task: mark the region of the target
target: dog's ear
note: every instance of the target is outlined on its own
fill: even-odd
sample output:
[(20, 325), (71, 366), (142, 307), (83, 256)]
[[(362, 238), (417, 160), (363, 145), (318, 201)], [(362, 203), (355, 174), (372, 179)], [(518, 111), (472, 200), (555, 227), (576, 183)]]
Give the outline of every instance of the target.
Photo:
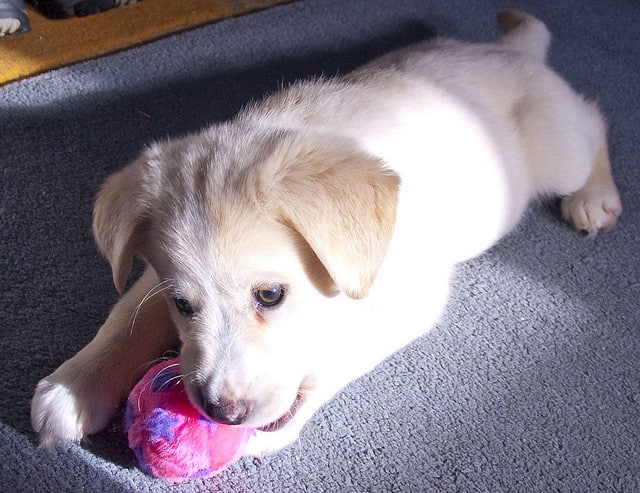
[(97, 195), (93, 215), (93, 233), (99, 249), (111, 265), (114, 285), (120, 294), (124, 291), (129, 274), (131, 270), (134, 255), (140, 251), (142, 230), (145, 222), (145, 207), (142, 195), (142, 175), (145, 159), (140, 158), (130, 165), (108, 177)]
[(299, 142), (285, 146), (274, 154), (279, 165), (266, 181), (281, 221), (293, 228), (305, 239), (324, 266), (337, 286), (351, 298), (361, 298), (366, 296), (384, 257), (394, 228), (400, 178), (386, 167), (382, 161), (358, 150), (348, 143), (339, 142), (332, 146), (307, 144)]

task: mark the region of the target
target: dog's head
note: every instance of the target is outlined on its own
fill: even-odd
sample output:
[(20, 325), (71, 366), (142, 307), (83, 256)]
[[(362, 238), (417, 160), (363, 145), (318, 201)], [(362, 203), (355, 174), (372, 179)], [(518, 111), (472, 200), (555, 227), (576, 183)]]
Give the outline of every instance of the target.
[(135, 254), (149, 262), (166, 288), (162, 289), (182, 341), (181, 358), (186, 387), (193, 402), (217, 421), (243, 423), (257, 427), (278, 428), (295, 404), (313, 385), (314, 360), (331, 356), (317, 354), (323, 334), (323, 318), (336, 298), (360, 298), (366, 296), (384, 256), (394, 225), (399, 179), (378, 160), (356, 149), (352, 143), (328, 138), (287, 133), (263, 133), (237, 125), (219, 125), (190, 138), (157, 144), (126, 168), (110, 177), (98, 195), (94, 215), (94, 232), (98, 246), (112, 266), (114, 283), (123, 292)]

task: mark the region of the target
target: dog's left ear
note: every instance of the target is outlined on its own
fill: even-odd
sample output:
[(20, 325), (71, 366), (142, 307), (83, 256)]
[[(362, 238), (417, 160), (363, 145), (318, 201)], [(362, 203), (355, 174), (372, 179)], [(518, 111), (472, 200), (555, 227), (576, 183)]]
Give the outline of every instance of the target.
[(143, 189), (142, 184), (142, 178), (146, 164), (146, 159), (143, 157), (110, 176), (103, 185), (97, 196), (93, 216), (93, 230), (95, 239), (100, 251), (111, 264), (114, 284), (119, 293), (123, 294), (132, 265), (134, 255), (140, 252), (141, 233), (144, 224), (145, 208), (141, 195)]
[(268, 178), (263, 177), (263, 192), (265, 187), (270, 189), (267, 194), (274, 205), (281, 221), (293, 228), (305, 239), (324, 266), (337, 286), (351, 298), (365, 298), (375, 278), (386, 252), (395, 224), (397, 198), (400, 180), (396, 174), (385, 167), (382, 161), (356, 149), (351, 144), (342, 142), (319, 145), (302, 142), (285, 145), (273, 154), (277, 162)]

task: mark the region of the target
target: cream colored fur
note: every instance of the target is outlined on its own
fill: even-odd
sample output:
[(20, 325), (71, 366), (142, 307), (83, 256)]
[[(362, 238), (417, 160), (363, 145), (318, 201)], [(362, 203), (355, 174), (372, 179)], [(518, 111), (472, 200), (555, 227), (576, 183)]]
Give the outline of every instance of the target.
[[(32, 422), (44, 446), (80, 439), (105, 427), (145, 367), (179, 342), (185, 383), (194, 403), (220, 420), (262, 428), (246, 453), (256, 456), (275, 451), (294, 440), (309, 417), (338, 390), (429, 329), (438, 318), (446, 301), (452, 266), (482, 252), (514, 228), (530, 200), (539, 196), (563, 195), (562, 216), (575, 227), (591, 234), (614, 225), (622, 209), (608, 161), (605, 126), (596, 106), (578, 95), (544, 63), (550, 36), (544, 24), (522, 12), (504, 12), (497, 18), (505, 36), (492, 46), (438, 39), (391, 53), (342, 78), (299, 83), (245, 109), (234, 119), (183, 139), (157, 143), (132, 164), (108, 179), (97, 197), (93, 227), (99, 248), (112, 265), (115, 285), (123, 292), (135, 254), (149, 262), (145, 273), (123, 297), (91, 343), (38, 384), (32, 406)], [(284, 300), (272, 308), (264, 307), (256, 296), (265, 289), (284, 290)]]

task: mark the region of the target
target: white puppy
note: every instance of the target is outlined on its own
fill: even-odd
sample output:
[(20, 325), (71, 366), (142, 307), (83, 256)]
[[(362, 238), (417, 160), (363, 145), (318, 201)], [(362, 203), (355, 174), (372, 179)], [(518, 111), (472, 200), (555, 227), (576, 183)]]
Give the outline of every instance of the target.
[(615, 224), (622, 208), (610, 171), (605, 126), (596, 105), (586, 102), (544, 63), (550, 36), (544, 24), (525, 13), (509, 11), (497, 16), (504, 37), (494, 44), (468, 44), (447, 40), (428, 41), (387, 55), (342, 78), (299, 83), (243, 110), (236, 118), (183, 139), (157, 143), (132, 164), (109, 178), (97, 198), (93, 227), (97, 243), (112, 266), (115, 286), (123, 292), (135, 254), (147, 261), (146, 272), (123, 297), (91, 343), (38, 384), (32, 406), (32, 422), (44, 446), (79, 439), (106, 426), (146, 366), (179, 343), (185, 383), (192, 401), (216, 421), (253, 426), (261, 430), (247, 453), (262, 456), (292, 442), (311, 415), (340, 389), (424, 332), (437, 320), (446, 301), (451, 267), (484, 251), (515, 226), (532, 197), (562, 195), (562, 216), (577, 228), (591, 234)]

